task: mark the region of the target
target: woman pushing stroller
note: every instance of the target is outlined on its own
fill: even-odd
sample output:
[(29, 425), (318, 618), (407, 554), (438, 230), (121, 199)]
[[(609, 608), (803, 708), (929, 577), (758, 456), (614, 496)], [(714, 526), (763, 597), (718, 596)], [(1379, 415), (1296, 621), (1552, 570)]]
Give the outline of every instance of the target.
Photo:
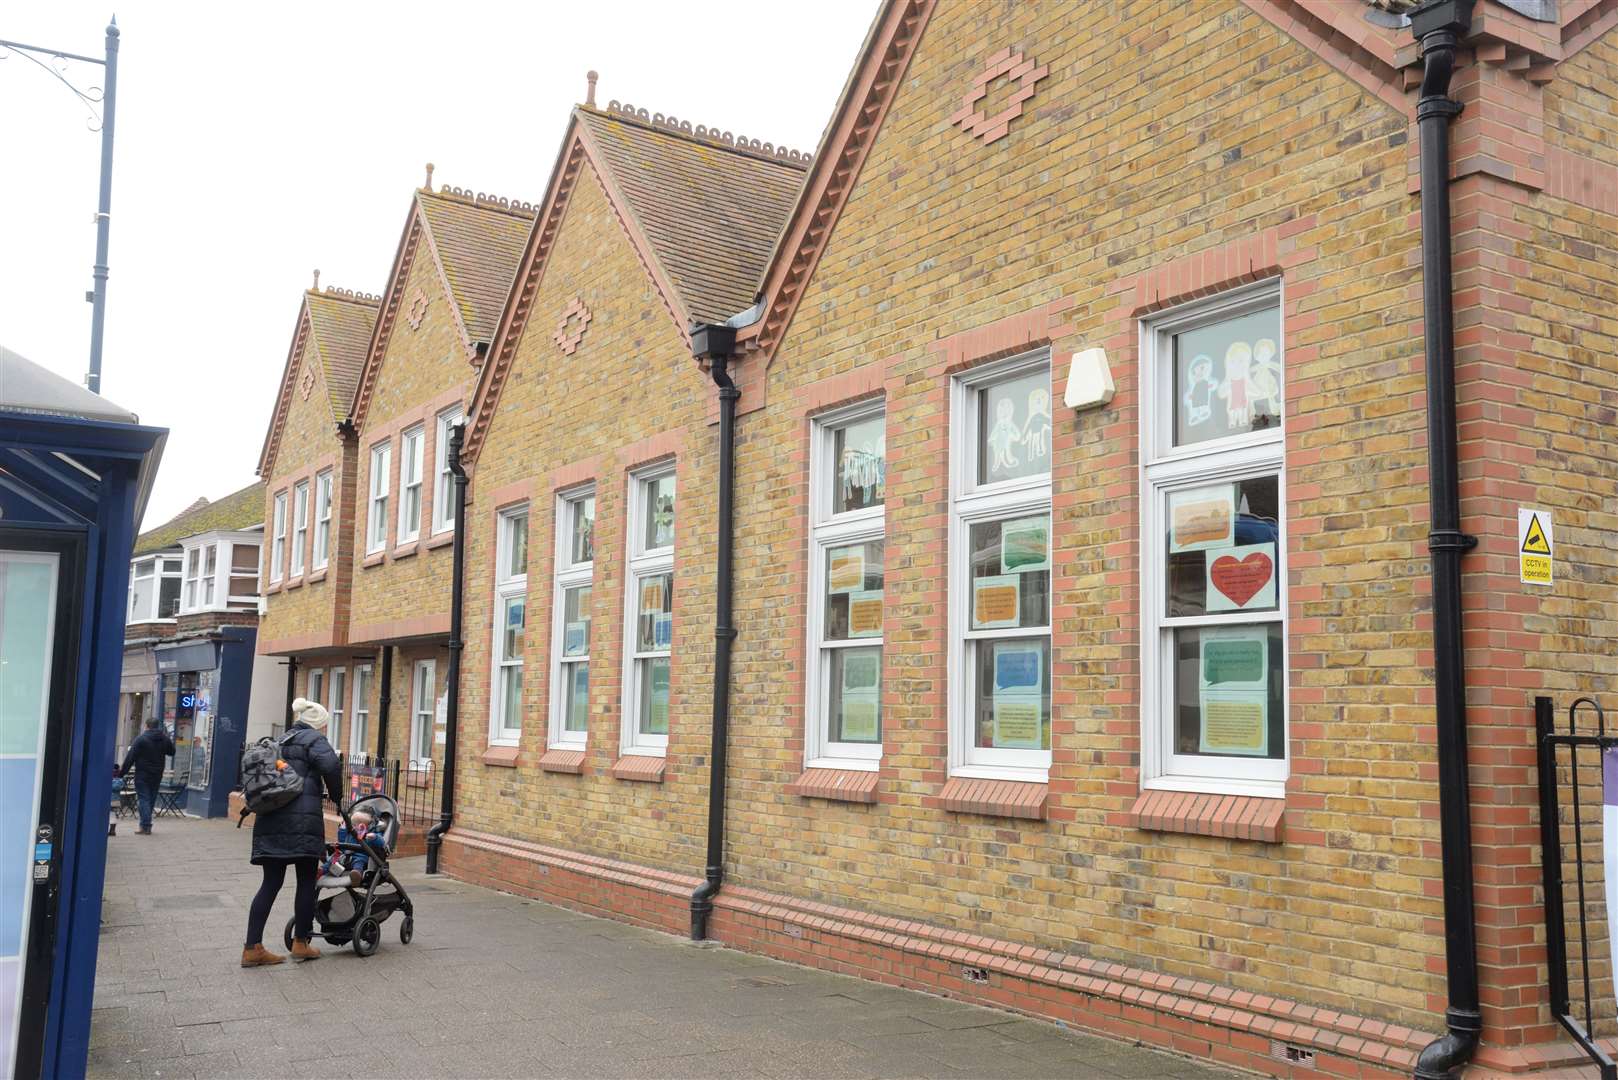
[(320, 867), (327, 854), (322, 792), (340, 805), (341, 759), (323, 735), (330, 718), (326, 708), (300, 697), (291, 704), (295, 722), (279, 742), (280, 756), (304, 779), (302, 792), (283, 807), (255, 816), (251, 863), (262, 868), (263, 881), (252, 902), (241, 966), (252, 967), (283, 963), (286, 957), (266, 949), (262, 939), (270, 911), (281, 889), (289, 866), (295, 873), (294, 928), (291, 956), (298, 961), (318, 959), (322, 953), (311, 942)]

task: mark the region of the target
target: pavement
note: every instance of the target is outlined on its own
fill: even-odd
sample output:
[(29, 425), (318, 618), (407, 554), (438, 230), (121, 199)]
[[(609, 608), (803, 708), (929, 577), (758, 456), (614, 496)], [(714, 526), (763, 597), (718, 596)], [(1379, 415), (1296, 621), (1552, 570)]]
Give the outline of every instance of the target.
[[(260, 875), (247, 861), (251, 833), (220, 820), (160, 818), (152, 836), (138, 836), (127, 818), (110, 846), (89, 1067), (90, 1078), (416, 1077), (969, 1078), (1216, 1078), (1236, 1075), (1163, 1053), (1009, 1014), (714, 947), (423, 873), (422, 858), (393, 860), (416, 909), (414, 941), (401, 945), (398, 914), (384, 923), (380, 949), (369, 959), (327, 944), (321, 960), (255, 970), (238, 967), (248, 905)], [(277, 951), (293, 897), (290, 877), (271, 918), (265, 942)]]

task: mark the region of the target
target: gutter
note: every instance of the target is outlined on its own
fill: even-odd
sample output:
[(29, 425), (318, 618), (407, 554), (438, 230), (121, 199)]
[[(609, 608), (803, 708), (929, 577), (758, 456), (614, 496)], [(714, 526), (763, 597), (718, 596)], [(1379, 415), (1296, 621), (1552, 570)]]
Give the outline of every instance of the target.
[(1449, 123), (1463, 107), (1448, 96), (1458, 46), (1470, 28), (1474, 0), (1433, 0), (1410, 13), (1412, 32), (1420, 46), (1424, 70), (1417, 110), (1421, 181), (1420, 202), (1431, 520), (1429, 540), (1433, 601), (1436, 719), (1448, 1004), (1445, 1015), (1448, 1033), (1422, 1049), (1413, 1075), (1422, 1080), (1436, 1080), (1457, 1075), (1476, 1052), (1482, 1032), (1477, 965), (1465, 704), (1465, 673), (1462, 637), (1461, 556), (1476, 547), (1477, 538), (1461, 531), (1458, 471), (1449, 184)]
[(461, 461), (465, 422), (451, 426), (447, 455), (447, 465), (451, 472), (454, 494), (454, 533), (452, 555), (451, 600), (446, 715), (447, 726), (439, 822), (430, 829), (426, 838), (426, 874), (437, 874), (443, 836), (450, 829), (453, 819), (454, 796), (462, 641), (463, 575), (465, 552), (465, 495), (467, 475)]
[(726, 369), (734, 350), (736, 332), (734, 326), (703, 323), (693, 327), (690, 340), (694, 358), (710, 362), (710, 374), (719, 392), (719, 441), (718, 516), (716, 536), (716, 607), (712, 726), (711, 733), (708, 828), (705, 879), (690, 898), (692, 941), (706, 941), (714, 899), (723, 884), (724, 828), (731, 658), (737, 632), (732, 623), (733, 494), (735, 465), (734, 429), (737, 406), (741, 393)]

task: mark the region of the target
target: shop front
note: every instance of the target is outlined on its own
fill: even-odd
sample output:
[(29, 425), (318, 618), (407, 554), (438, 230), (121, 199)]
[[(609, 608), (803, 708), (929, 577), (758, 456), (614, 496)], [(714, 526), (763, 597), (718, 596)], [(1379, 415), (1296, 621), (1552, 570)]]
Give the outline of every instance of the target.
[(212, 639), (157, 647), (153, 710), (173, 738), (176, 750), (164, 775), (164, 787), (176, 806), (197, 817), (220, 817), (228, 815), (228, 793), (236, 782), (248, 714), (257, 630), (246, 627), (222, 627)]

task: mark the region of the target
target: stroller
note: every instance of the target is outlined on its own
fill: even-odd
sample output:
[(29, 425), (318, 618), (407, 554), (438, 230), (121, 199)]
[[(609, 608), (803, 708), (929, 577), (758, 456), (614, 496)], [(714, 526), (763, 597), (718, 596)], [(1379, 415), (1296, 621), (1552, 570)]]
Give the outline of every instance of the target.
[[(381, 940), (381, 925), (396, 911), (404, 912), (399, 934), (401, 944), (409, 944), (413, 937), (413, 905), (400, 884), (392, 874), (387, 860), (396, 846), (400, 827), (397, 803), (386, 795), (371, 795), (339, 808), (350, 835), (356, 835), (350, 813), (362, 809), (372, 814), (373, 827), (384, 839), (385, 853), (370, 844), (342, 843), (335, 845), (339, 853), (364, 853), (369, 860), (359, 885), (351, 885), (347, 878), (322, 878), (319, 884), (322, 891), (335, 890), (317, 900), (313, 935), (339, 947), (350, 942), (356, 955), (366, 958), (375, 952)], [(293, 948), (295, 918), (287, 921), (284, 938), (287, 949)]]

